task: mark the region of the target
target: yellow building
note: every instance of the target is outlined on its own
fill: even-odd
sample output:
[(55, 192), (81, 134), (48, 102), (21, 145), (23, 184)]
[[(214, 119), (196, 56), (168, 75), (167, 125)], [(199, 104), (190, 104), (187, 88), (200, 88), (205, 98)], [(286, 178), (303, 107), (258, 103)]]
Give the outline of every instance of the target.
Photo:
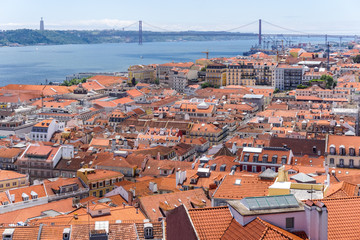
[(13, 171), (7, 170), (0, 170), (0, 191), (9, 190), (7, 189), (22, 187), (27, 186), (29, 185), (28, 176), (25, 174), (21, 174)]
[(255, 70), (253, 64), (248, 64), (243, 63), (239, 64), (229, 65), (227, 69), (226, 70), (226, 85), (239, 85), (252, 86), (256, 84), (255, 75)]
[(155, 80), (155, 69), (151, 66), (137, 65), (133, 65), (135, 66), (130, 66), (128, 70), (128, 83), (132, 83), (131, 82), (134, 77), (136, 81), (141, 82), (154, 82)]
[(218, 64), (214, 63), (212, 64), (207, 66), (206, 71), (206, 82), (207, 82), (214, 86), (225, 86), (226, 82), (226, 66), (222, 64)]
[(89, 188), (89, 196), (102, 197), (107, 193), (114, 189), (114, 185), (115, 183), (123, 180), (124, 176), (122, 173), (113, 171), (103, 170), (97, 169), (97, 170), (90, 168), (82, 168), (77, 171), (77, 177), (81, 179)]

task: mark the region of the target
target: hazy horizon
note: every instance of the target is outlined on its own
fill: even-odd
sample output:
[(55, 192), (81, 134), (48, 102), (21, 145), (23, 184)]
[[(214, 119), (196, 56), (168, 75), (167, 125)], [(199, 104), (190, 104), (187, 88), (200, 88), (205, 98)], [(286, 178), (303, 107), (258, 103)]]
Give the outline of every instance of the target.
[[(263, 19), (274, 24), (289, 29), (309, 33), (345, 34), (360, 35), (360, 26), (357, 17), (357, 10), (360, 6), (360, 2), (353, 0), (345, 0), (341, 2), (334, 0), (320, 0), (316, 1), (304, 0), (299, 4), (284, 0), (271, 1), (259, 0), (254, 4), (243, 3), (242, 1), (230, 0), (224, 3), (212, 0), (205, 2), (184, 0), (179, 3), (162, 0), (148, 1), (140, 0), (136, 2), (126, 0), (122, 1), (110, 0), (105, 1), (85, 0), (55, 2), (44, 0), (2, 0), (2, 6), (0, 10), (0, 30), (29, 29), (39, 29), (40, 20), (43, 16), (45, 23), (45, 29), (52, 30), (96, 30), (113, 29), (120, 30), (124, 27), (142, 20), (144, 22), (143, 31), (160, 31), (164, 30), (179, 31), (224, 31)], [(263, 22), (263, 33), (291, 33), (291, 32)], [(235, 31), (239, 32), (256, 33), (259, 27), (255, 23)], [(131, 28), (125, 30), (136, 30), (138, 25), (134, 24)]]

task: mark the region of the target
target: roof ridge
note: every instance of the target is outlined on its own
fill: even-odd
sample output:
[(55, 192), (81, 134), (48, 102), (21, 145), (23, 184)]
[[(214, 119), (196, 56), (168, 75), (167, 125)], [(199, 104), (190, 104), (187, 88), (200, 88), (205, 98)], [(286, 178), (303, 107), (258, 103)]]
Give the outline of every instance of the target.
[(226, 209), (229, 207), (227, 206), (219, 206), (215, 207), (210, 207), (200, 208), (196, 208), (188, 209), (189, 212), (196, 211), (202, 211), (212, 209)]
[(360, 199), (360, 196), (350, 196), (348, 197), (332, 198), (327, 198), (315, 200), (313, 201), (323, 201), (338, 200), (343, 200), (356, 199)]

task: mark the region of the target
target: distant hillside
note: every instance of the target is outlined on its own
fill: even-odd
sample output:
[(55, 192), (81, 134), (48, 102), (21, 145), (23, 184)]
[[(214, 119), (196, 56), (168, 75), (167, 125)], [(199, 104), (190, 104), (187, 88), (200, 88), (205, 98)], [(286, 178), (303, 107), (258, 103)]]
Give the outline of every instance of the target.
[[(20, 29), (18, 30), (0, 31), (0, 46), (25, 45), (36, 45), (43, 44), (50, 45), (73, 44), (85, 44), (108, 43), (131, 42), (138, 42), (138, 31), (104, 30), (95, 31), (97, 30), (89, 31), (67, 30), (68, 31), (52, 30), (39, 31), (39, 30)], [(177, 41), (207, 41), (224, 40), (251, 39), (255, 38), (258, 35), (250, 33), (240, 33), (218, 32), (199, 32), (195, 31), (177, 32), (149, 32), (145, 31), (143, 34), (143, 42)]]

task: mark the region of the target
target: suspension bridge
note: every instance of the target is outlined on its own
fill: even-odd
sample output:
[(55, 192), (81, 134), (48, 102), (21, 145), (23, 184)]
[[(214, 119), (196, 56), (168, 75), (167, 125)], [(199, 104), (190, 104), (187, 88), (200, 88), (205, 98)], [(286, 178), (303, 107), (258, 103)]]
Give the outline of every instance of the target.
[[(256, 33), (252, 32), (252, 34), (258, 36), (258, 46), (264, 46), (269, 43), (269, 40), (273, 40), (273, 38), (281, 38), (287, 42), (291, 44), (292, 41), (288, 38), (295, 37), (320, 38), (324, 38), (324, 43), (327, 44), (328, 42), (328, 38), (334, 38), (339, 39), (341, 45), (342, 39), (347, 38), (357, 40), (357, 35), (341, 34), (312, 33), (309, 33), (295, 29), (290, 28), (281, 26), (270, 22), (265, 20), (260, 19), (246, 24), (241, 25), (241, 26), (221, 31), (210, 31), (214, 34), (221, 35), (221, 34), (238, 32), (243, 29), (247, 28), (247, 29), (251, 26), (258, 26), (258, 32)], [(130, 24), (126, 26), (121, 27), (123, 31), (127, 30), (137, 28), (138, 34), (138, 42), (141, 46), (143, 42), (143, 30), (150, 31), (170, 32), (174, 33), (179, 32), (154, 25), (141, 20)], [(263, 33), (263, 24), (282, 31), (285, 33)], [(186, 32), (185, 30), (181, 32)]]

